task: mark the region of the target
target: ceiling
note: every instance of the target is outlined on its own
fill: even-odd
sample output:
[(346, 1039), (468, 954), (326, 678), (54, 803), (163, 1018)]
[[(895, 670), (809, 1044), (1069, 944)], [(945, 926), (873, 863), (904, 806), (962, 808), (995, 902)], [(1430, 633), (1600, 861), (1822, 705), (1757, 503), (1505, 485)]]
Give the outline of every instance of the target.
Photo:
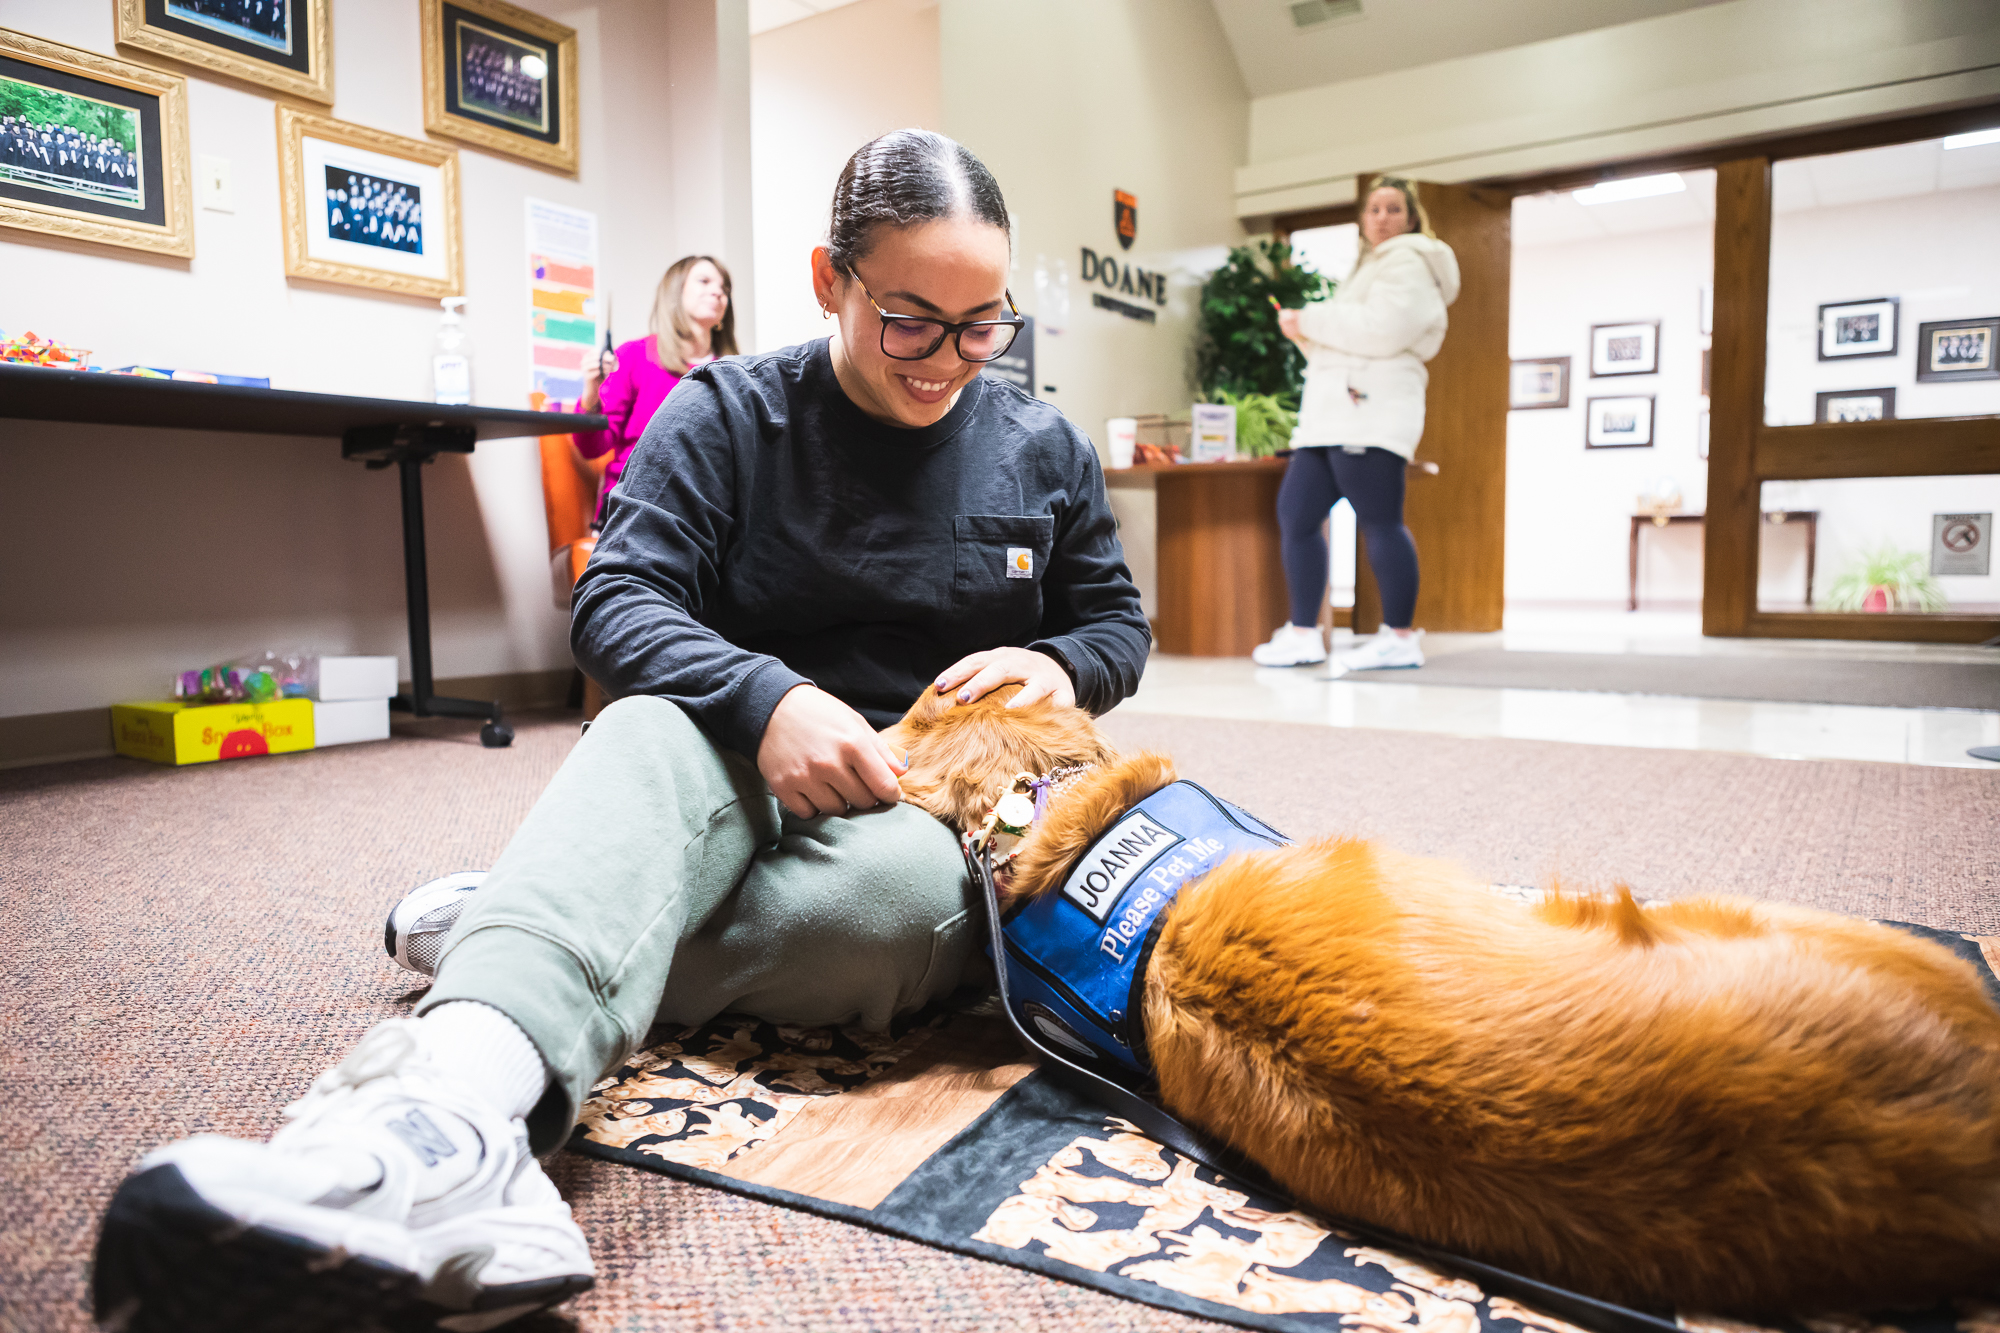
[(1513, 47), (1717, 3), (1721, 0), (1430, 0), (1362, 0), (1362, 14), (1301, 30), (1294, 25), (1290, 0), (1212, 0), (1250, 94), (1259, 97)]
[[(1936, 139), (1831, 155), (1777, 162), (1773, 170), (1773, 211), (1779, 214), (2000, 184), (2000, 143), (1948, 151)], [(1578, 204), (1568, 191), (1515, 198), (1511, 232), (1516, 245), (1556, 244), (1713, 223), (1715, 176), (1711, 170), (1681, 172), (1687, 188), (1683, 193), (1591, 206)]]
[(754, 36), (855, 2), (855, 0), (749, 0), (749, 19), (750, 33)]

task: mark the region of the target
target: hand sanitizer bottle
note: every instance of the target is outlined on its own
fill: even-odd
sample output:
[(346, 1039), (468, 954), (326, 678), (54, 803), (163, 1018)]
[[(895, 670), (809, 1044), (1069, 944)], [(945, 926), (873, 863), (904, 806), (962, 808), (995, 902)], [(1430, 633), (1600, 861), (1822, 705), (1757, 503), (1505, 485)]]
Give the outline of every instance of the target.
[(447, 405), (470, 405), (472, 401), (471, 388), (471, 366), (469, 340), (462, 324), (463, 297), (448, 297), (441, 300), (444, 312), (436, 338), (433, 362), (435, 402)]

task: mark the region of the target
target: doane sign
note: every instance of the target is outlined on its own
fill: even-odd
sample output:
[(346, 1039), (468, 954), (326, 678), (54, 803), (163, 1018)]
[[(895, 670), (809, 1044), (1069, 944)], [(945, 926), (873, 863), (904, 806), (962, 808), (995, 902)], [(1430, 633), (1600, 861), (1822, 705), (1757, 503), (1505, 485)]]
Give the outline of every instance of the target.
[(1100, 284), (1109, 292), (1149, 299), (1159, 306), (1165, 307), (1168, 298), (1166, 274), (1149, 271), (1131, 263), (1122, 263), (1112, 255), (1099, 255), (1089, 247), (1081, 247), (1080, 271), (1083, 282)]

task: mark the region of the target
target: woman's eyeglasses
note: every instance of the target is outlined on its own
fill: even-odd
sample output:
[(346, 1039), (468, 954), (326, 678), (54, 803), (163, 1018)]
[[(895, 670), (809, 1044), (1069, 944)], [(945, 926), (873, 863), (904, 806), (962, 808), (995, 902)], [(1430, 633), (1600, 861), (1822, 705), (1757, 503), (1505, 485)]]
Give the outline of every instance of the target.
[(893, 360), (921, 361), (935, 354), (948, 336), (954, 337), (958, 355), (965, 361), (975, 363), (990, 362), (1006, 353), (1025, 323), (1008, 292), (1005, 296), (1013, 318), (952, 323), (933, 319), (893, 314), (883, 309), (856, 274), (856, 280), (882, 320), (881, 351)]

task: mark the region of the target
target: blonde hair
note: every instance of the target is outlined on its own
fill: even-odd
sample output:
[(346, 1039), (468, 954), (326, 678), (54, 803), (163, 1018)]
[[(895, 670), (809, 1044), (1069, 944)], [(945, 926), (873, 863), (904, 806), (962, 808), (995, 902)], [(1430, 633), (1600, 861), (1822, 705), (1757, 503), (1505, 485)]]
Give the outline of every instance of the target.
[[(1385, 188), (1395, 189), (1402, 195), (1407, 212), (1413, 224), (1408, 230), (1436, 240), (1436, 235), (1432, 228), (1419, 196), (1417, 183), (1406, 178), (1384, 174), (1372, 179), (1360, 197), (1357, 213), (1357, 222), (1368, 201), (1377, 190)], [(1374, 245), (1367, 237), (1365, 228), (1359, 228), (1361, 235), (1357, 266), (1372, 252)]]
[(687, 315), (683, 303), (683, 293), (687, 276), (698, 263), (707, 262), (715, 267), (722, 279), (725, 295), (729, 297), (722, 319), (710, 334), (708, 351), (716, 357), (735, 355), (733, 286), (730, 273), (720, 260), (706, 255), (690, 255), (677, 260), (665, 273), (658, 288), (649, 326), (654, 342), (655, 357), (662, 367), (676, 374), (685, 374), (689, 368), (688, 355), (690, 348), (700, 345), (697, 331)]

